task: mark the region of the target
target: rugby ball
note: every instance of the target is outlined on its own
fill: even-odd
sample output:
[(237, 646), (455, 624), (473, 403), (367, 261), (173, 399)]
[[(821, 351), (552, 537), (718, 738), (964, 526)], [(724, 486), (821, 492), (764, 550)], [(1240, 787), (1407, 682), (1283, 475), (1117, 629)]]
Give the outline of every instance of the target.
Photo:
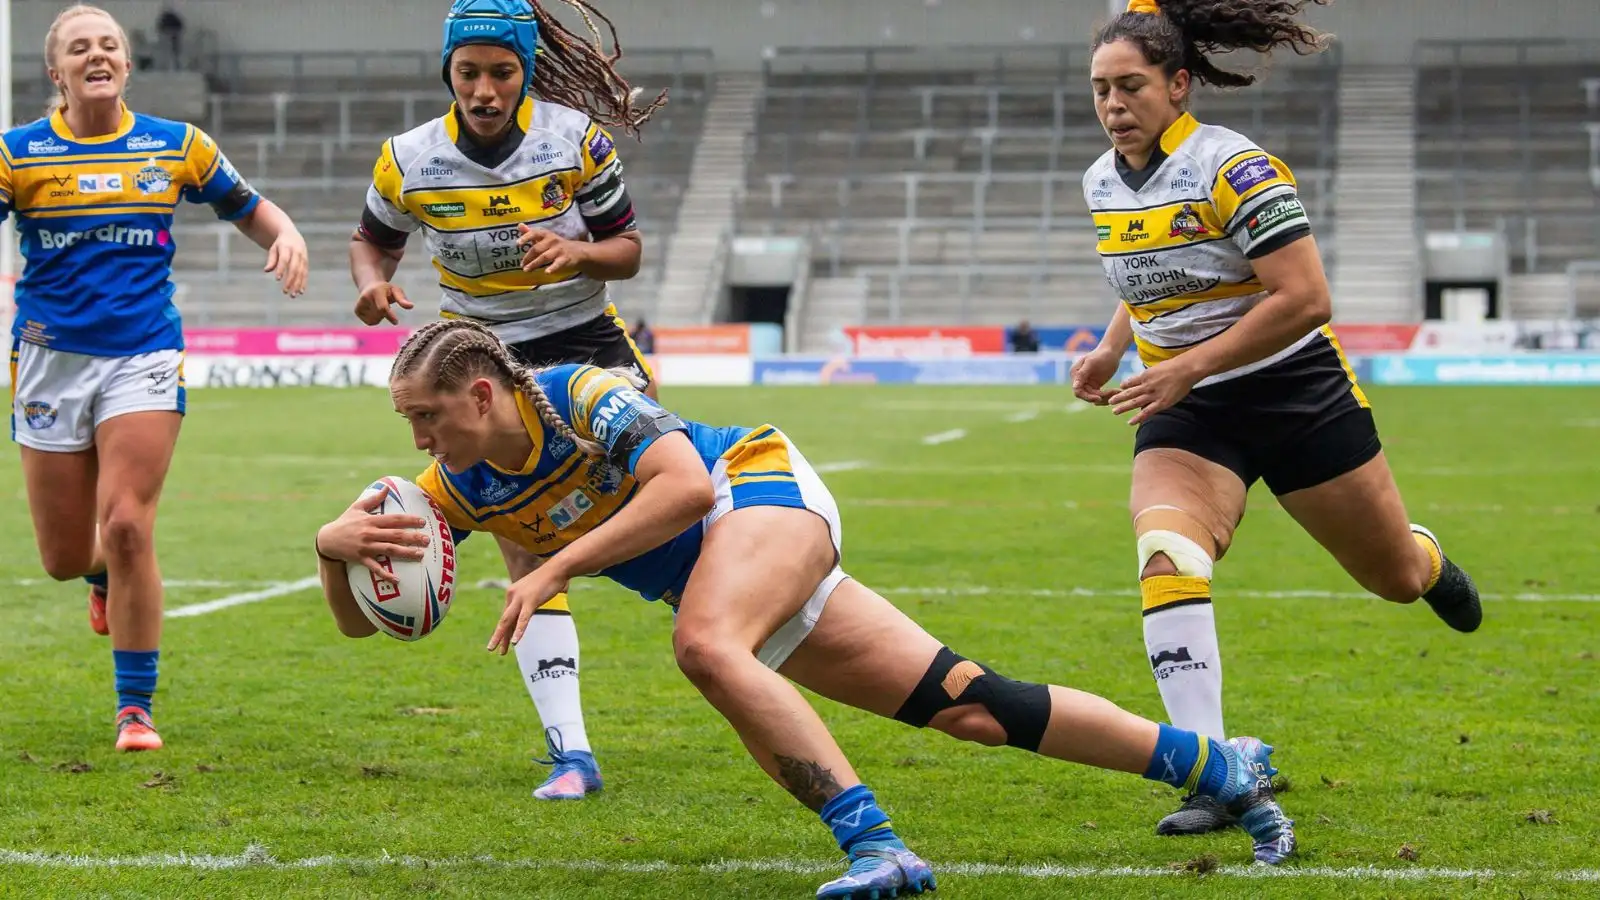
[(364, 565), (346, 563), (347, 575), (352, 592), (363, 614), (381, 632), (402, 641), (416, 641), (432, 632), (442, 621), (451, 607), (456, 585), (456, 554), (451, 530), (440, 506), (416, 484), (395, 475), (376, 480), (363, 491), (360, 499), (367, 499), (381, 491), (389, 492), (373, 515), (412, 515), (424, 519), (430, 540), (421, 560), (394, 560), (384, 555), (376, 560), (393, 577), (384, 581)]

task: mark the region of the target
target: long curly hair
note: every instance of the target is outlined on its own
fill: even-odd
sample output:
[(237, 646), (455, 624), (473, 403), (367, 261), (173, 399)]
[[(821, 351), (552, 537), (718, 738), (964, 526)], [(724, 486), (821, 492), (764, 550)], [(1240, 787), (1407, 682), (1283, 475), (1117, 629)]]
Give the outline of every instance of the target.
[(1195, 82), (1224, 88), (1249, 86), (1257, 81), (1256, 75), (1221, 70), (1208, 58), (1211, 54), (1246, 49), (1266, 54), (1281, 46), (1305, 56), (1324, 51), (1331, 43), (1331, 35), (1317, 31), (1297, 21), (1302, 12), (1309, 4), (1328, 5), (1333, 0), (1155, 0), (1160, 14), (1137, 11), (1124, 12), (1100, 29), (1093, 42), (1093, 48), (1125, 39), (1138, 46), (1149, 64), (1160, 66), (1169, 78), (1182, 69), (1188, 70)]
[[(641, 107), (635, 105), (642, 93), (642, 89), (632, 87), (616, 68), (623, 55), (614, 24), (586, 0), (560, 0), (582, 19), (589, 32), (588, 40), (568, 29), (537, 0), (529, 0), (539, 25), (540, 43), (538, 60), (534, 68), (533, 91), (546, 100), (586, 112), (601, 125), (623, 129), (637, 137), (641, 126), (666, 103), (668, 91), (664, 90), (651, 102)], [(608, 53), (597, 21), (607, 29), (613, 51)]]

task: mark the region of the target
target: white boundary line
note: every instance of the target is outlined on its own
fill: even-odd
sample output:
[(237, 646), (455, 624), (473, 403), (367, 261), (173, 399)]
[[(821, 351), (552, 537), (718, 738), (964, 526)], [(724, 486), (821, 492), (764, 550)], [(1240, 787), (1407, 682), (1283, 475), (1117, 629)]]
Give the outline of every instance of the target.
[[(1050, 599), (1083, 599), (1136, 598), (1140, 592), (1131, 588), (1033, 588), (998, 586), (893, 586), (874, 589), (884, 596), (964, 597), (997, 596)], [(318, 575), (289, 582), (273, 582), (260, 589), (226, 596), (214, 600), (171, 608), (164, 613), (167, 618), (195, 617), (238, 606), (251, 604), (312, 589), (321, 585)], [(1376, 600), (1373, 596), (1363, 592), (1318, 590), (1224, 590), (1219, 595), (1222, 599), (1269, 600), (1295, 599)], [(1483, 593), (1481, 599), (1494, 602), (1556, 603), (1600, 603), (1600, 593), (1561, 593), (1520, 592), (1516, 593)], [(589, 590), (601, 587), (597, 582), (585, 580), (572, 585), (572, 590)], [(213, 582), (166, 582), (168, 587), (180, 585), (209, 585)], [(223, 582), (215, 584), (257, 584), (252, 582), (234, 583)]]
[[(431, 859), (412, 856), (349, 857), (330, 855), (280, 861), (259, 845), (251, 845), (237, 855), (187, 854), (158, 854), (100, 857), (0, 849), (0, 864), (53, 869), (134, 868), (221, 870), (302, 870), (340, 868), (374, 869), (387, 868), (422, 869), (556, 870), (633, 874), (685, 873), (690, 874), (720, 874), (746, 872), (816, 875), (837, 873), (841, 863), (785, 858), (725, 859), (704, 863), (676, 863), (663, 860), (636, 861), (585, 859), (504, 859), (488, 856)], [(1251, 879), (1329, 879), (1353, 881), (1448, 881), (1502, 879), (1536, 879), (1587, 883), (1600, 881), (1600, 869), (1508, 870), (1429, 867), (1394, 868), (1313, 866), (1309, 867), (1283, 867), (1223, 865), (1210, 872), (1207, 877)], [(1046, 880), (1121, 879), (1161, 879), (1192, 876), (1182, 868), (1019, 865), (980, 863), (934, 863), (935, 874), (973, 878), (1013, 877)]]
[[(201, 580), (168, 580), (163, 582), (163, 586), (168, 589), (221, 588), (234, 589), (248, 587), (261, 587), (277, 585), (282, 582), (266, 580), (244, 581), (199, 579)], [(17, 579), (0, 580), (0, 584), (21, 587), (48, 586), (63, 583), (49, 578), (15, 578)]]
[(932, 446), (955, 441), (965, 438), (968, 435), (966, 429), (954, 429), (946, 431), (932, 434), (925, 436), (921, 439), (923, 444)]
[(320, 585), (321, 581), (318, 575), (291, 582), (281, 583), (256, 591), (234, 594), (210, 601), (182, 606), (166, 610), (165, 618), (180, 618), (197, 616), (233, 607), (257, 602), (299, 592)]

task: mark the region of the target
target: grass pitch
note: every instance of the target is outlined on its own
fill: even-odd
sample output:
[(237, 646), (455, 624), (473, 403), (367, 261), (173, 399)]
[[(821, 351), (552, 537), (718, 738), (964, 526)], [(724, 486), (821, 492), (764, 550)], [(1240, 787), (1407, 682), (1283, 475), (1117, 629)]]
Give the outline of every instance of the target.
[[(465, 590), (442, 629), (420, 644), (340, 638), (315, 591), (277, 588), (315, 573), (310, 537), (379, 474), (416, 475), (425, 461), (379, 391), (194, 391), (157, 535), (172, 608), (264, 591), (268, 599), (167, 621), (156, 715), (169, 749), (148, 756), (114, 754), (109, 647), (84, 622), (81, 585), (42, 581), (14, 450), (0, 464), (0, 631), (0, 896), (232, 896), (809, 897), (839, 857), (821, 824), (760, 774), (730, 731), (672, 666), (669, 611), (593, 581), (574, 593), (589, 727), (607, 790), (579, 804), (542, 804), (528, 796), (546, 771), (528, 761), (543, 743), (514, 662), (483, 652), (502, 598), (472, 583), (504, 575), (492, 542), (480, 536), (462, 547)], [(1432, 528), (1490, 597), (1479, 634), (1453, 634), (1422, 605), (1395, 608), (1360, 592), (1260, 489), (1215, 583), (1230, 730), (1268, 739), (1292, 788), (1281, 799), (1300, 827), (1301, 860), (1261, 878), (1242, 833), (1168, 840), (1152, 833), (1177, 793), (1158, 785), (914, 731), (818, 700), (823, 715), (910, 843), (937, 867), (942, 897), (1591, 896), (1600, 891), (1600, 797), (1592, 788), (1597, 757), (1600, 603), (1595, 544), (1600, 518), (1600, 392), (1582, 389), (1378, 389), (1369, 392), (1413, 519)], [(1164, 715), (1144, 654), (1126, 508), (1131, 430), (1103, 410), (1080, 410), (1063, 389), (847, 388), (667, 389), (663, 399), (680, 414), (715, 424), (778, 424), (824, 472), (844, 515), (846, 569), (887, 595), (954, 648), (1015, 677), (1083, 687), (1155, 719)]]

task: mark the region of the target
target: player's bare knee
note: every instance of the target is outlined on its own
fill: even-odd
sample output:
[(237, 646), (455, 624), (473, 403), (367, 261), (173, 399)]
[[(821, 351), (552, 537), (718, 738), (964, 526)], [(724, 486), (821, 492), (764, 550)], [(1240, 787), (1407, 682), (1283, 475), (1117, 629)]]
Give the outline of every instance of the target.
[(1051, 703), (1049, 688), (1044, 685), (1018, 681), (999, 675), (985, 665), (963, 658), (946, 647), (941, 647), (918, 684), (893, 718), (917, 728), (931, 726), (962, 739), (990, 745), (1006, 745), (1037, 752), (1049, 722)]
[(675, 660), (681, 672), (698, 688), (716, 682), (727, 673), (741, 651), (721, 639), (714, 629), (686, 626), (680, 622), (673, 635), (673, 644)]
[(143, 505), (132, 503), (114, 504), (105, 513), (100, 525), (100, 535), (106, 556), (123, 560), (136, 559), (153, 552), (153, 516)]
[(1178, 570), (1170, 558), (1163, 552), (1158, 552), (1151, 556), (1144, 566), (1140, 574), (1141, 580), (1159, 576), (1178, 574)]
[(989, 746), (1000, 746), (1006, 743), (1007, 732), (986, 709), (976, 704), (943, 710), (934, 716), (928, 725), (957, 739)]

